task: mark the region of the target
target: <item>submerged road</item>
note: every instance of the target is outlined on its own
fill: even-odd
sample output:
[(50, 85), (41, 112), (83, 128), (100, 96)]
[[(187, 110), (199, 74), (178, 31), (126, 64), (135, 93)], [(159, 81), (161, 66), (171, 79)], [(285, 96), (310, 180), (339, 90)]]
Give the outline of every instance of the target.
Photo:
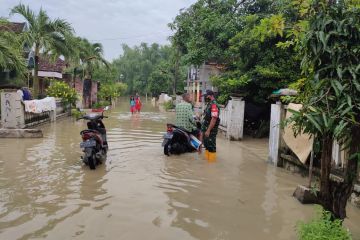
[[(16, 239), (173, 239), (183, 240), (188, 239), (296, 239), (296, 223), (300, 220), (310, 219), (314, 212), (314, 206), (303, 206), (291, 196), (297, 184), (305, 183), (306, 179), (266, 164), (268, 148), (266, 139), (260, 140), (247, 139), (241, 142), (230, 142), (220, 137), (218, 139), (218, 162), (210, 164), (200, 155), (196, 153), (168, 157), (164, 156), (160, 145), (166, 122), (174, 118), (173, 113), (161, 113), (157, 108), (147, 104), (140, 115), (132, 115), (128, 113), (128, 103), (124, 102), (108, 113), (110, 118), (104, 120), (108, 129), (109, 149), (107, 161), (94, 171), (83, 165), (80, 159), (81, 153), (79, 146), (80, 138), (79, 131), (85, 128), (85, 122), (76, 122), (69, 118), (42, 126), (44, 133), (44, 139), (0, 139), (0, 239), (8, 240)], [(360, 210), (349, 206), (348, 217), (345, 223), (352, 231), (356, 240), (360, 237)]]

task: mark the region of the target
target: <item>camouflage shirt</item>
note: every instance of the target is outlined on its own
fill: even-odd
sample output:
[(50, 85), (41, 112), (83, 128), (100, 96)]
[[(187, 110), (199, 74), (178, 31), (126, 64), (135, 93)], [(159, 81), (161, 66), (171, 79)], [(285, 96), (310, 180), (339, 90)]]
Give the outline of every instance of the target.
[(217, 100), (213, 100), (207, 104), (204, 111), (202, 126), (202, 131), (205, 132), (209, 126), (211, 121), (212, 117), (216, 117), (217, 119), (216, 123), (214, 127), (211, 131), (215, 131), (217, 132), (218, 127), (220, 123), (220, 117), (219, 119), (220, 113), (220, 108), (216, 101)]

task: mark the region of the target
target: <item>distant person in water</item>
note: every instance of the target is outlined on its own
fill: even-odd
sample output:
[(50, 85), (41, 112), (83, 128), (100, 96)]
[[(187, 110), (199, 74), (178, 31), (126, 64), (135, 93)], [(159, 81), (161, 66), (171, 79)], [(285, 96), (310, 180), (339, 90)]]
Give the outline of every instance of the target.
[(137, 92), (136, 94), (135, 101), (135, 105), (136, 111), (140, 113), (141, 112), (141, 108), (142, 104), (139, 96)]
[(136, 110), (136, 104), (135, 99), (132, 95), (130, 98), (130, 110), (132, 114), (134, 114)]

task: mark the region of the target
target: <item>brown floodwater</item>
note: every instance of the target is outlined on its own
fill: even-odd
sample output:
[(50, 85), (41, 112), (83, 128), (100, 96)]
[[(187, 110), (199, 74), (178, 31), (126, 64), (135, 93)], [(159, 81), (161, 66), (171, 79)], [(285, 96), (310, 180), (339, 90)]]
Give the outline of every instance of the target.
[[(80, 158), (82, 152), (79, 148), (80, 137), (79, 132), (86, 126), (84, 121), (77, 122), (69, 118), (42, 126), (44, 133), (44, 139), (0, 139), (0, 240), (19, 239), (181, 239), (296, 239), (296, 222), (310, 219), (314, 212), (314, 206), (303, 206), (291, 196), (297, 184), (306, 183), (305, 179), (267, 164), (267, 140), (246, 139), (241, 142), (230, 142), (220, 137), (218, 139), (218, 162), (210, 164), (198, 153), (167, 157), (163, 155), (160, 145), (166, 122), (174, 118), (173, 113), (164, 113), (147, 103), (140, 115), (130, 115), (126, 101), (107, 113), (111, 117), (105, 120), (108, 129), (109, 149), (107, 161), (94, 171), (83, 165)], [(347, 220), (344, 224), (351, 229), (355, 239), (360, 239), (360, 211), (349, 205)]]

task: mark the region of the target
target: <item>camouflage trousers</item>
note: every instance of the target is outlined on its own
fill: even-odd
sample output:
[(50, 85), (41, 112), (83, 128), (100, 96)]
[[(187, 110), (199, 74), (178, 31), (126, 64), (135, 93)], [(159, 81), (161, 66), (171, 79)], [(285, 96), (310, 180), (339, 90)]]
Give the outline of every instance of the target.
[(209, 151), (210, 152), (216, 152), (216, 143), (217, 129), (212, 129), (212, 131), (210, 133), (209, 137), (206, 137), (204, 131), (203, 134), (203, 142), (205, 149)]

